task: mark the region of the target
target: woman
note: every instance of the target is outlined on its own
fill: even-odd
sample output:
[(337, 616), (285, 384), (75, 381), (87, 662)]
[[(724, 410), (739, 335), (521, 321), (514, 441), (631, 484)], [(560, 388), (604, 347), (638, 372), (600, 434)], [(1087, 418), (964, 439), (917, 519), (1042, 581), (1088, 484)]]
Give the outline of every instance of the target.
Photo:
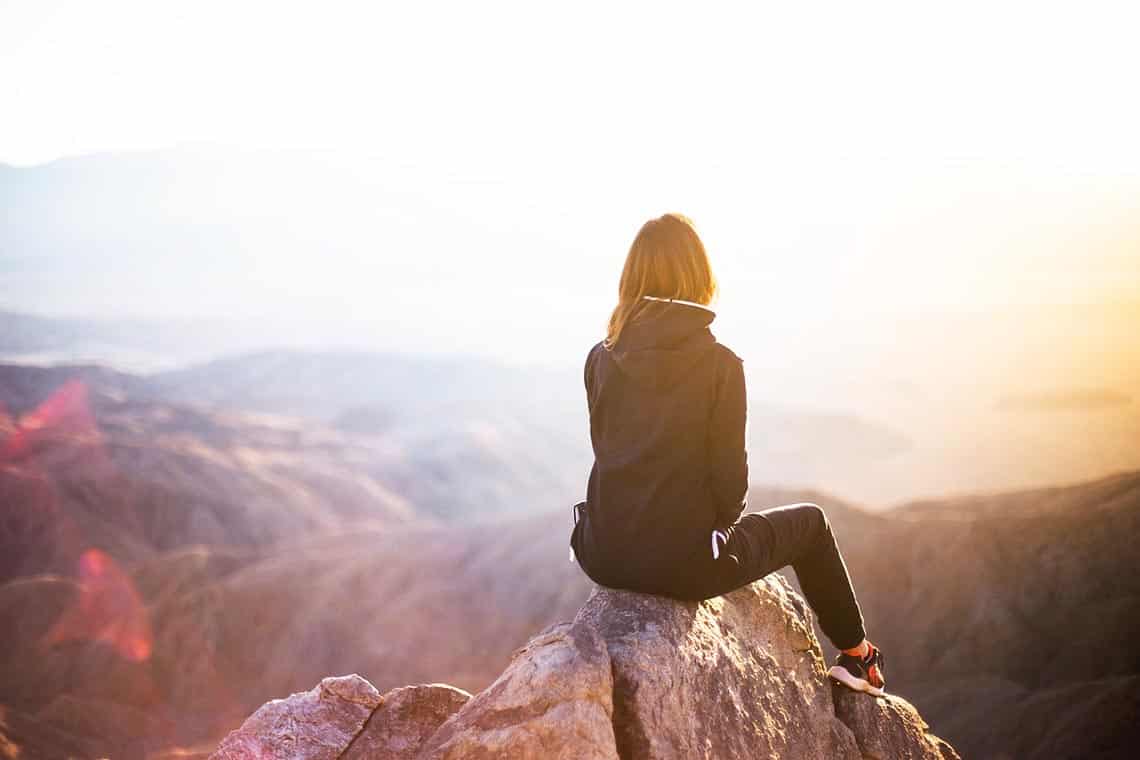
[(584, 371), (595, 461), (589, 477), (586, 500), (575, 505), (570, 555), (591, 579), (602, 585), (695, 601), (720, 595), (792, 564), (806, 599), (817, 614), (821, 628), (840, 652), (829, 674), (851, 688), (881, 695), (883, 659), (879, 649), (866, 640), (861, 612), (826, 515), (816, 504), (800, 503), (744, 515), (748, 482), (745, 381), (741, 357), (715, 339), (708, 326), (716, 315), (708, 306), (718, 291), (705, 250), (689, 218), (671, 212), (644, 224), (629, 250), (619, 284), (619, 301), (610, 318), (607, 337), (590, 349)]

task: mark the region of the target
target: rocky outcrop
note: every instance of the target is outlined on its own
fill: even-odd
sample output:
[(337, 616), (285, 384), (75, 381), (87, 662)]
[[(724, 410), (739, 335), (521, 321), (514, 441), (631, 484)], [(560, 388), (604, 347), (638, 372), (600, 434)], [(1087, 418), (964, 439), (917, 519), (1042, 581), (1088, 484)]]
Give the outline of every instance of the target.
[(379, 705), (361, 731), (342, 755), (343, 760), (371, 760), (378, 757), (387, 760), (411, 760), (417, 757), (425, 740), (435, 733), (439, 726), (472, 698), (468, 692), (446, 684), (421, 684), (394, 689), (383, 696)]
[(834, 683), (832, 688), (836, 715), (854, 733), (863, 760), (918, 760), (927, 758), (958, 759), (958, 754), (947, 742), (929, 733), (927, 724), (909, 702), (896, 696), (872, 699)]
[(369, 682), (356, 675), (326, 678), (314, 689), (263, 705), (241, 727), (226, 738), (212, 757), (218, 760), (240, 760), (244, 758), (305, 758), (309, 760), (337, 760), (357, 737), (381, 702), (381, 696)]
[(419, 757), (428, 760), (458, 760), (462, 758), (547, 758), (551, 760), (618, 760), (614, 737), (613, 677), (604, 639), (590, 626), (561, 623), (547, 629), (516, 651), (504, 673), (447, 721), (425, 744)]
[(948, 760), (959, 756), (948, 744), (929, 734), (925, 722), (907, 701), (892, 696), (876, 698), (834, 687), (827, 677), (807, 606), (781, 576), (773, 575), (720, 597), (700, 602), (682, 602), (657, 596), (597, 587), (573, 620), (552, 625), (515, 651), (507, 668), (489, 687), (472, 697), (441, 684), (407, 687), (381, 695), (358, 675), (324, 680), (315, 690), (266, 704), (224, 741), (213, 757), (221, 760), (244, 758), (413, 758), (435, 760), (462, 758), (716, 759), (755, 758), (914, 758)]
[(265, 704), (246, 720), (240, 729), (229, 734), (212, 756), (212, 760), (240, 760), (244, 758), (326, 760), (365, 760), (369, 758), (403, 760), (417, 757), (424, 740), (471, 698), (469, 693), (446, 684), (424, 684), (399, 688), (382, 695), (365, 679), (354, 675), (326, 678), (314, 689)]
[(606, 642), (614, 675), (615, 741), (622, 758), (858, 757), (855, 742), (833, 713), (830, 692), (804, 602), (777, 576), (700, 603), (683, 603), (656, 596), (609, 590), (595, 591), (574, 622), (600, 631)]

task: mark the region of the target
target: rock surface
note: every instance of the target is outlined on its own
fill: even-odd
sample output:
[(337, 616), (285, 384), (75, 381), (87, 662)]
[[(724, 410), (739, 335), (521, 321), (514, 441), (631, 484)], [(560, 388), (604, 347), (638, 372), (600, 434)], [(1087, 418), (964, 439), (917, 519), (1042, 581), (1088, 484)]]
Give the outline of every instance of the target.
[(606, 641), (614, 670), (615, 733), (619, 754), (624, 758), (644, 758), (859, 757), (855, 740), (835, 716), (819, 650), (802, 599), (796, 597), (782, 577), (774, 576), (705, 602), (680, 602), (650, 595), (601, 588), (593, 593), (574, 622), (600, 631)]
[(959, 754), (946, 742), (928, 732), (928, 726), (911, 704), (903, 698), (892, 695), (875, 698), (860, 694), (836, 684), (832, 687), (836, 715), (854, 734), (864, 760), (960, 760)]
[(367, 680), (354, 675), (326, 678), (314, 689), (267, 703), (248, 718), (239, 730), (230, 733), (210, 758), (218, 760), (238, 760), (242, 758), (306, 760), (409, 760), (418, 756), (422, 744), (448, 718), (460, 709), (471, 697), (469, 693), (446, 684), (423, 684), (397, 688), (381, 696)]
[(562, 622), (545, 630), (516, 651), (504, 673), (441, 727), (426, 743), (420, 756), (426, 760), (457, 760), (461, 758), (547, 758), (551, 760), (618, 760), (614, 738), (613, 719), (613, 679), (605, 642), (592, 627)]
[(336, 760), (354, 740), (381, 702), (381, 695), (369, 682), (357, 675), (327, 678), (310, 691), (266, 703), (247, 720), (240, 729), (229, 734), (212, 757), (218, 760), (240, 760), (244, 758), (294, 758), (298, 760)]
[(425, 740), (432, 735), (441, 724), (460, 709), (472, 697), (468, 692), (446, 684), (424, 684), (397, 688), (383, 695), (381, 702), (356, 738), (342, 755), (343, 760), (370, 760), (376, 758), (387, 760), (410, 760), (416, 757)]
[(405, 687), (382, 696), (358, 675), (325, 680), (315, 690), (266, 704), (224, 741), (213, 758), (387, 758), (435, 760), (458, 758), (717, 759), (772, 758), (910, 758), (958, 760), (952, 747), (927, 732), (927, 725), (909, 703), (897, 697), (875, 698), (834, 687), (828, 679), (807, 606), (782, 577), (775, 574), (718, 598), (687, 603), (657, 596), (597, 587), (573, 620), (548, 627), (516, 651), (503, 674), (475, 697), (440, 684)]

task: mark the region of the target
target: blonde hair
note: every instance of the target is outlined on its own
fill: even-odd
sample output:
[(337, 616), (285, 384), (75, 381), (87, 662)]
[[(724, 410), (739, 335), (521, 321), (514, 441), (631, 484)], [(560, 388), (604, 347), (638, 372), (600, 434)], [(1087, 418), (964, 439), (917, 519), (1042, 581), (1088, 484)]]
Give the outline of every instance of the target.
[(603, 343), (606, 349), (612, 349), (618, 340), (624, 327), (652, 301), (643, 297), (669, 298), (707, 305), (717, 296), (718, 287), (704, 247), (690, 219), (680, 213), (667, 213), (645, 223), (634, 240), (627, 255), (619, 283), (619, 300), (609, 319), (607, 335)]

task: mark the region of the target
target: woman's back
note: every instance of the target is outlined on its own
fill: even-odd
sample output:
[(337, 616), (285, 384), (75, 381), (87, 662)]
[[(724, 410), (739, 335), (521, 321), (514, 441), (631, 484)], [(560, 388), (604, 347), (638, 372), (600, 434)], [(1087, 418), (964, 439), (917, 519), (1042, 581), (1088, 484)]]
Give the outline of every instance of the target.
[(746, 404), (741, 360), (716, 340), (708, 327), (716, 315), (709, 308), (685, 301), (648, 298), (625, 328), (611, 351), (601, 341), (589, 351), (584, 372), (595, 461), (588, 480), (585, 519), (576, 536), (575, 549), (583, 568), (595, 580), (606, 585), (653, 590), (668, 585), (670, 576), (700, 552), (708, 553), (711, 530), (731, 524), (743, 509), (748, 480), (744, 439)]

